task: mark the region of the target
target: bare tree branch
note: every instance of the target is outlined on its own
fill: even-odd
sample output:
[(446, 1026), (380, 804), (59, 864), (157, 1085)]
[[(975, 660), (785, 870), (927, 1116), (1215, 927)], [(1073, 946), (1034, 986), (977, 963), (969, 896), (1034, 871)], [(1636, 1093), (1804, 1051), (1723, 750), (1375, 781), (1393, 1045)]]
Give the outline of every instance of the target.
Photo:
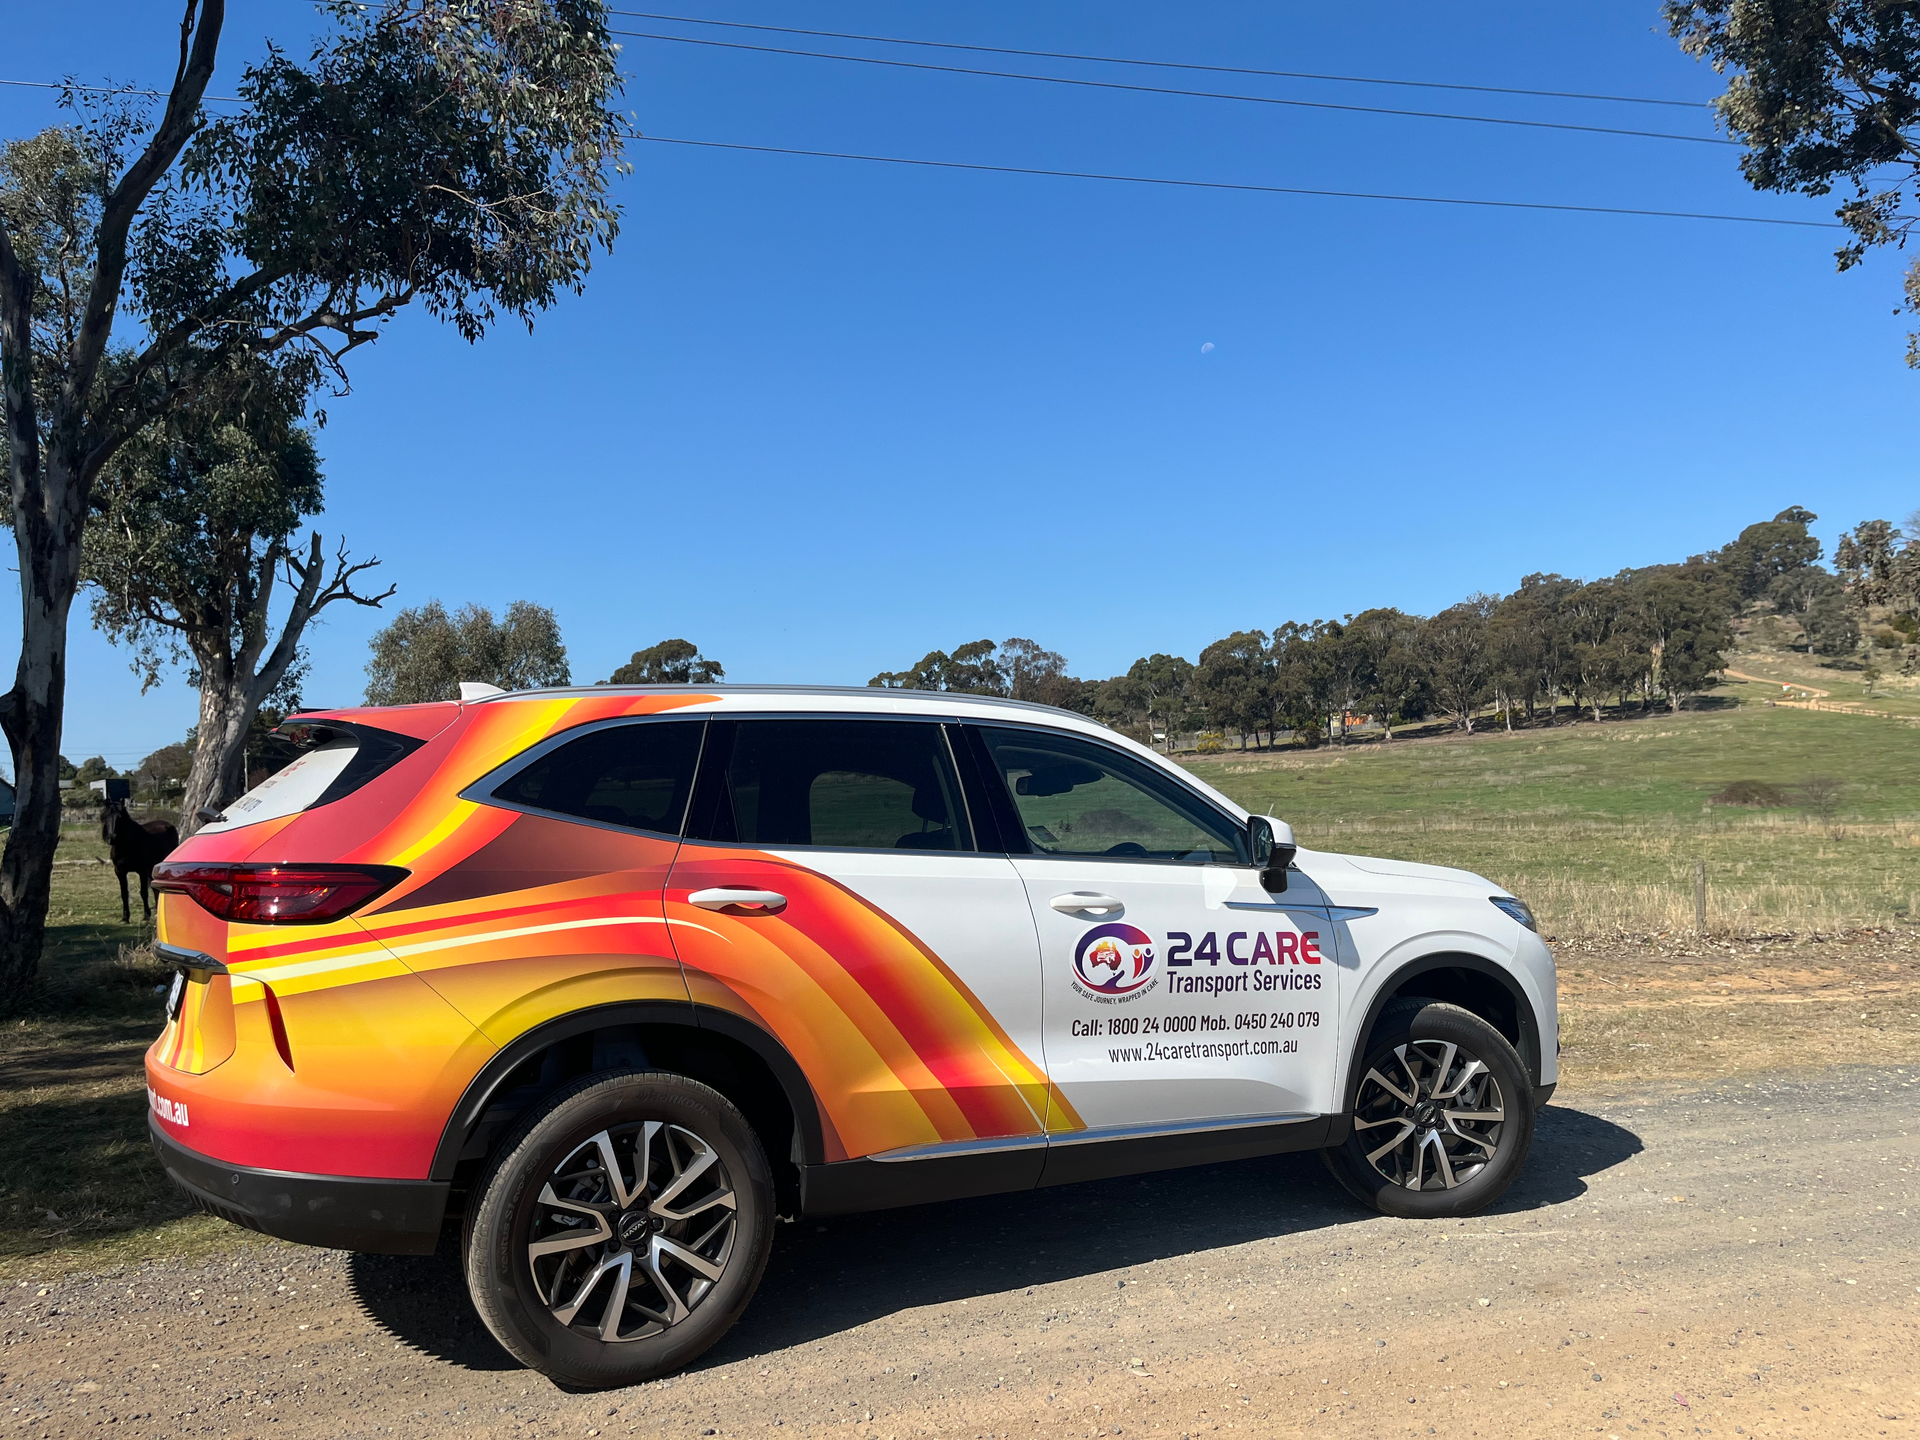
[(252, 682), (256, 702), (273, 692), (294, 660), (305, 629), (326, 606), (342, 599), (375, 608), (397, 591), (394, 585), (375, 597), (356, 593), (352, 587), (352, 577), (380, 564), (378, 558), (350, 565), (344, 539), (339, 543), (334, 560), (334, 575), (322, 588), (326, 569), (322, 535), (313, 531), (304, 561), (287, 549), (280, 555), (291, 580), (298, 581), (293, 603), (273, 651)]

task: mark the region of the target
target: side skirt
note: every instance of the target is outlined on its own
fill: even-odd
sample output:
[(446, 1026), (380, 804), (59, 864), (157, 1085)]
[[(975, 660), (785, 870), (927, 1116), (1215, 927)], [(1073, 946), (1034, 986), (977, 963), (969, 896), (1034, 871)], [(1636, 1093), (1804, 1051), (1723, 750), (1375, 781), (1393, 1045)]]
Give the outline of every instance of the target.
[(1320, 1148), (1326, 1144), (1333, 1117), (1278, 1117), (1225, 1126), (1214, 1123), (1145, 1133), (1139, 1131), (1087, 1132), (1065, 1137), (973, 1142), (925, 1147), (924, 1151), (806, 1166), (802, 1170), (802, 1213), (813, 1216), (839, 1215), (988, 1195)]

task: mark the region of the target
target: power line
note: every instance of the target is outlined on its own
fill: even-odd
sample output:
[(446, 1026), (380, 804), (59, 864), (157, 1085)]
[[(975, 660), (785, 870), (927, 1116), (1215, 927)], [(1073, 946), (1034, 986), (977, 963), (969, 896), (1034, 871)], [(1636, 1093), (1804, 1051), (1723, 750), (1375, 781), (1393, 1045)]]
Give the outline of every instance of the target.
[[(1843, 228), (1836, 222), (1617, 207), (1351, 191), (1051, 169), (734, 143), (648, 135), (629, 131), (628, 139), (701, 148), (993, 173), (1257, 193), (1475, 207), (1683, 219), (1810, 228)], [(158, 98), (162, 91), (76, 85), (70, 88), (95, 93), (127, 93)], [(0, 85), (49, 89), (69, 88), (61, 83), (0, 79)], [(203, 97), (219, 103), (244, 103), (233, 97)]]
[(1738, 145), (1732, 139), (1558, 122), (1357, 105), (1067, 77), (1039, 75), (866, 56), (858, 56), (695, 37), (610, 29), (608, 34), (715, 48), (841, 61), (847, 63), (1138, 93), (1212, 99), (1286, 107), (1479, 123), (1531, 129), (1541, 129), (1657, 139), (1722, 146)]
[(650, 20), (906, 46), (1203, 72), (1374, 85), (1690, 108), (1711, 108), (1710, 102), (1442, 82), (1352, 76), (1317, 72), (1302, 72), (1119, 57), (871, 35), (632, 11), (609, 8), (609, 14)]
[[(166, 98), (169, 92), (126, 86), (100, 86), (76, 84), (61, 82), (38, 82), (0, 78), (0, 85), (24, 88), (38, 88), (64, 91), (69, 89), (85, 93), (133, 95), (148, 98)], [(221, 103), (240, 104), (246, 103), (237, 97), (203, 96), (202, 103)]]
[(1329, 198), (1359, 199), (1423, 204), (1681, 219), (1811, 228), (1843, 228), (1837, 222), (1622, 207), (1364, 192), (1025, 167), (746, 144), (629, 133), (628, 138), (653, 143), (767, 154), (836, 159), (909, 166), (1057, 178), (1067, 178), (1177, 187)]

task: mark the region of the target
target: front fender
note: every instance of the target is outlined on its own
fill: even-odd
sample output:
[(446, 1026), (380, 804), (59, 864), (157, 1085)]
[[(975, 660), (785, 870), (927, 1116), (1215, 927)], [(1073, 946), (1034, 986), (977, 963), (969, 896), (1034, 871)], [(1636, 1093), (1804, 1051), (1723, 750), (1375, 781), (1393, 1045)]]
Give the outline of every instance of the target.
[(1334, 1089), (1340, 1114), (1349, 1112), (1359, 1077), (1357, 1071), (1368, 1038), (1388, 1002), (1421, 975), (1444, 970), (1466, 971), (1497, 983), (1510, 999), (1514, 1014), (1516, 1047), (1536, 1086), (1556, 1080), (1551, 1039), (1543, 1037), (1543, 1024), (1554, 1024), (1555, 1009), (1552, 995), (1543, 993), (1529, 966), (1519, 963), (1515, 950), (1484, 934), (1460, 929), (1435, 929), (1391, 940), (1375, 940), (1354, 931), (1371, 917), (1342, 920), (1336, 908), (1334, 927), (1339, 942), (1342, 969), (1352, 978), (1341, 986), (1342, 1033), (1349, 1041), (1338, 1061)]

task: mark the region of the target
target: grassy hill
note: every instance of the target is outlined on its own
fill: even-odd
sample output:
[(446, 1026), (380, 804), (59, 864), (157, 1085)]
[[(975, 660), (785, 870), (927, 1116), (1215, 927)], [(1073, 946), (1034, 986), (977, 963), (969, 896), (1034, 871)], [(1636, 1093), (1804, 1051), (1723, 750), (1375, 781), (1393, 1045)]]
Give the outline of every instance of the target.
[[(1623, 719), (1550, 726), (1328, 748), (1309, 753), (1225, 754), (1187, 759), (1193, 772), (1252, 809), (1288, 819), (1305, 846), (1461, 866), (1485, 874), (1535, 905), (1549, 934), (1651, 934), (1692, 928), (1694, 862), (1708, 866), (1709, 929), (1742, 934), (1818, 931), (1903, 924), (1920, 915), (1920, 722), (1920, 692), (1907, 681), (1892, 703), (1879, 697), (1861, 704), (1895, 712), (1896, 719), (1765, 704), (1783, 693), (1772, 680), (1833, 690), (1835, 701), (1860, 697), (1859, 678), (1770, 652), (1742, 654), (1732, 667), (1763, 679), (1726, 684), (1700, 709)], [(1715, 805), (1712, 798), (1740, 780), (1770, 784), (1792, 803), (1761, 808)], [(1831, 776), (1838, 791), (1827, 805), (1814, 804), (1807, 780)]]

